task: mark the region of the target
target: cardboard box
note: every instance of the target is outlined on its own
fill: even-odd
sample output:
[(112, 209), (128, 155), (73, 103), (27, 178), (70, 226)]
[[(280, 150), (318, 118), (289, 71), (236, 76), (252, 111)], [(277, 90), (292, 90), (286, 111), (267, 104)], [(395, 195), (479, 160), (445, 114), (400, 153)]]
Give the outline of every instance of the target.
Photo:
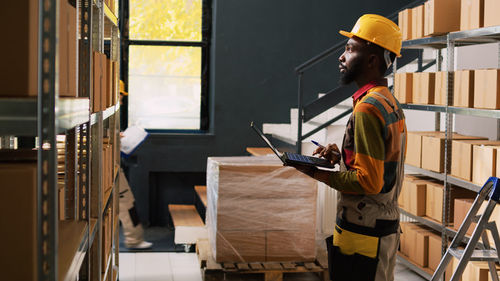
[(111, 91), (112, 99), (112, 105), (116, 105), (118, 101), (119, 81), (118, 75), (119, 69), (118, 62), (114, 61), (111, 62), (112, 66), (112, 93)]
[(78, 95), (77, 87), (78, 81), (77, 71), (78, 65), (77, 30), (77, 13), (76, 8), (69, 4), (67, 0), (60, 0), (59, 13), (59, 20), (60, 24), (59, 29), (59, 33), (60, 37), (58, 38), (59, 46), (59, 95), (69, 97), (77, 97)]
[(399, 102), (402, 103), (412, 103), (412, 98), (413, 82), (412, 84), (413, 78), (413, 73), (396, 73), (395, 78), (395, 95)]
[(495, 109), (500, 109), (500, 69), (483, 69), (481, 70), (476, 70), (474, 78), (475, 79), (474, 90), (474, 108)]
[[(38, 96), (38, 49), (39, 15), (38, 9), (39, 1), (31, 0), (10, 1), (8, 8), (2, 9), (0, 16), (0, 25), (7, 27), (2, 34), (2, 40), (12, 44), (1, 44), (0, 49), (0, 59), (2, 63), (0, 74), (2, 81), (7, 81), (0, 90), (0, 96), (9, 97)], [(76, 96), (77, 74), (76, 70), (77, 66), (76, 29), (76, 9), (65, 0), (60, 0), (59, 9), (59, 54), (58, 58), (59, 72), (59, 92), (61, 96)]]
[(458, 178), (468, 181), (472, 181), (472, 174), (474, 162), (473, 159), (473, 145), (500, 145), (500, 141), (476, 140), (453, 140), (452, 143), (451, 168), (451, 175)]
[(486, 181), (490, 177), (496, 176), (497, 150), (500, 146), (474, 145), (473, 150), (473, 162), (472, 183), (482, 186)]
[[(290, 167), (283, 167), (281, 162), (273, 158), (251, 156), (253, 157), (209, 157), (207, 164), (207, 198), (208, 202), (206, 224), (213, 255), (217, 262), (266, 261), (278, 261), (283, 258), (296, 261), (310, 261), (315, 259), (315, 242), (317, 194), (315, 181)], [(277, 238), (276, 232), (281, 232), (281, 238)], [(289, 250), (279, 253), (279, 248)], [(255, 236), (249, 238), (249, 233)]]
[(500, 18), (498, 15), (498, 11), (500, 11), (500, 0), (484, 0), (484, 27), (495, 26), (500, 25)]
[(430, 234), (429, 235), (429, 248), (428, 255), (429, 253), (428, 260), (428, 266), (431, 270), (435, 271), (440, 263), (441, 257), (442, 240), (441, 236), (440, 236), (436, 234), (432, 233)]
[(100, 60), (101, 76), (102, 78), (100, 86), (101, 87), (100, 91), (101, 97), (100, 95), (101, 100), (100, 103), (101, 107), (101, 111), (103, 111), (107, 109), (106, 99), (107, 89), (107, 84), (106, 65), (106, 55), (102, 53), (100, 53)]
[(407, 152), (406, 156), (405, 163), (417, 167), (422, 167), (422, 137), (426, 135), (434, 135), (439, 134), (442, 132), (428, 131), (414, 131), (407, 133)]
[[(426, 216), (439, 222), (442, 222), (443, 210), (443, 205), (444, 187), (442, 182), (438, 181), (429, 180), (427, 183), (426, 200)], [(450, 214), (449, 223), (453, 223), (454, 205), (454, 200), (457, 198), (476, 198), (476, 193), (468, 190), (457, 187), (451, 187), (450, 204)]]
[(428, 266), (429, 250), (429, 235), (432, 233), (428, 230), (420, 230), (416, 232), (416, 236), (415, 242), (416, 246), (414, 258), (415, 262), (422, 267), (426, 267)]
[(441, 105), (445, 106), (447, 103), (447, 84), (448, 72), (444, 71), (439, 71), (441, 72), (436, 72), (435, 77), (435, 99), (434, 101), (436, 105)]
[(467, 30), (476, 29), (484, 26), (484, 0), (461, 0), (460, 21), (460, 30)]
[(421, 180), (413, 180), (408, 184), (409, 190), (408, 212), (417, 216), (425, 216), (426, 200), (426, 182)]
[(93, 52), (93, 62), (92, 73), (93, 77), (92, 81), (93, 85), (91, 102), (92, 106), (92, 111), (93, 113), (98, 112), (101, 110), (101, 88), (102, 78), (100, 58), (100, 53), (96, 52)]
[(404, 40), (408, 40), (412, 39), (412, 9), (406, 9), (398, 13), (398, 24), (402, 33), (402, 39)]
[[(463, 199), (457, 198), (459, 199), (455, 199), (454, 220), (453, 229), (458, 230), (464, 220), (474, 201), (474, 199), (469, 198)], [(467, 231), (467, 235), (472, 235), (472, 232), (476, 225), (473, 221)]]
[[(3, 280), (22, 280), (33, 281), (38, 280), (37, 273), (38, 268), (37, 259), (37, 187), (37, 167), (36, 162), (26, 163), (0, 163), (0, 180), (1, 184), (0, 193), (0, 209), (2, 213), (0, 221), (0, 227), (2, 230), (2, 238), (7, 241), (0, 252), (0, 268)], [(22, 264), (22, 270), (19, 269)]]
[(106, 58), (106, 107), (110, 107), (113, 105), (112, 100), (112, 94), (113, 82), (114, 80), (112, 74), (113, 70), (112, 61)]
[(464, 70), (455, 72), (454, 87), (454, 99), (453, 106), (457, 107), (461, 107), (472, 108), (474, 105), (474, 70)]
[(413, 73), (413, 103), (418, 104), (434, 104), (435, 86), (435, 73), (427, 72), (423, 72), (419, 73)]
[(421, 5), (416, 7), (412, 9), (412, 26), (411, 24), (412, 32), (412, 36), (411, 34), (412, 39), (416, 39), (424, 37), (424, 6), (423, 4)]
[(424, 36), (430, 36), (443, 34), (459, 30), (460, 26), (460, 18), (456, 15), (460, 15), (460, 5), (458, 0), (428, 0), (424, 5)]
[[(422, 168), (430, 170), (436, 172), (440, 173), (444, 172), (444, 151), (445, 141), (446, 141), (444, 131), (434, 135), (426, 135), (422, 136)], [(471, 136), (467, 136), (461, 135), (454, 133), (452, 137), (453, 140), (473, 140), (484, 139), (486, 138)]]

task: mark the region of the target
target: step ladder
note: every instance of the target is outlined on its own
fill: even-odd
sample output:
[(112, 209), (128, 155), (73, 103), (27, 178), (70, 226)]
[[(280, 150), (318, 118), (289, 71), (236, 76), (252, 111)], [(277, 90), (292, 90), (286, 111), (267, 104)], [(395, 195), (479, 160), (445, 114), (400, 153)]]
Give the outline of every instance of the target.
[[(449, 281), (458, 281), (462, 275), (469, 261), (487, 261), (489, 266), (489, 270), (493, 281), (499, 281), (495, 262), (499, 262), (500, 252), (500, 240), (495, 221), (489, 221), (491, 215), (500, 197), (500, 187), (497, 188), (499, 179), (495, 177), (490, 177), (480, 190), (472, 206), (454, 238), (433, 275), (430, 281), (436, 281), (441, 279), (448, 265), (451, 261), (453, 256), (459, 260), (458, 265)], [(473, 221), (477, 224), (469, 241), (464, 249), (459, 249), (459, 246), (463, 240), (469, 227)], [(495, 249), (491, 248), (486, 230), (490, 230), (495, 244)], [(485, 201), (488, 202), (482, 214), (477, 214)], [(483, 244), (478, 243), (480, 238), (482, 238)]]

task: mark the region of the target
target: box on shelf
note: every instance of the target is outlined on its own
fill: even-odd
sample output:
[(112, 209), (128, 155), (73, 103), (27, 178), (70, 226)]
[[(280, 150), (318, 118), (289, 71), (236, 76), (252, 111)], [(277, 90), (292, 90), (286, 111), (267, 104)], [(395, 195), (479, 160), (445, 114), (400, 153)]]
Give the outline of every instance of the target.
[(406, 9), (398, 13), (398, 24), (402, 33), (402, 40), (408, 40), (412, 39), (412, 9)]
[[(427, 135), (422, 137), (422, 168), (436, 172), (440, 173), (444, 172), (444, 156), (445, 141), (446, 141), (444, 132), (434, 135)], [(476, 140), (485, 139), (485, 138), (473, 136), (468, 136), (460, 135), (455, 133), (451, 136), (453, 140)]]
[(456, 15), (460, 15), (460, 6), (457, 0), (428, 0), (424, 5), (424, 36), (430, 36), (443, 34), (459, 30), (460, 26), (460, 18)]
[(428, 131), (411, 131), (407, 133), (407, 152), (406, 156), (405, 163), (417, 167), (422, 167), (422, 137), (426, 135), (434, 135), (439, 134), (442, 132)]
[[(9, 83), (3, 83), (0, 96), (17, 97), (38, 96), (38, 49), (39, 15), (38, 6), (40, 1), (30, 0), (11, 1), (8, 8), (4, 9), (0, 17), (0, 25), (7, 27), (2, 36), (3, 42), (14, 42), (10, 44), (0, 44), (0, 59), (2, 63), (0, 74), (2, 81), (9, 81)], [(58, 57), (59, 73), (58, 89), (61, 96), (77, 97), (77, 91), (77, 24), (76, 9), (66, 0), (59, 0), (59, 26), (58, 41), (59, 53)], [(54, 45), (48, 48), (54, 49)]]
[(472, 180), (473, 183), (482, 186), (486, 181), (489, 177), (496, 176), (497, 155), (497, 151), (500, 147), (500, 146), (480, 145), (474, 145), (473, 150), (473, 155)]
[(484, 0), (484, 25), (485, 27), (494, 26), (500, 25), (500, 18), (498, 15), (498, 11), (500, 11), (500, 0)]
[(409, 223), (401, 223), (402, 233), (400, 243), (401, 247), (400, 248), (402, 253), (408, 257), (412, 261), (422, 267), (427, 267), (429, 255), (428, 256), (429, 246), (429, 236), (431, 233), (429, 229), (420, 224), (416, 223)]
[(286, 261), (309, 261), (315, 259), (316, 199), (316, 182), (292, 168), (284, 166), (273, 157), (253, 157), (209, 157), (207, 164), (207, 198), (208, 202), (206, 223), (208, 230), (208, 235), (213, 254), (217, 262)]
[(451, 175), (458, 178), (468, 181), (472, 181), (472, 176), (474, 163), (473, 158), (473, 145), (500, 145), (500, 141), (476, 140), (453, 140), (452, 143), (451, 166)]
[(113, 78), (112, 74), (113, 68), (111, 60), (110, 60), (106, 58), (106, 82), (107, 80), (106, 87), (106, 107), (110, 107), (113, 105), (112, 100), (112, 88), (114, 79)]
[(445, 106), (447, 103), (447, 84), (448, 72), (444, 71), (439, 71), (441, 72), (436, 72), (435, 77), (435, 96), (434, 103), (437, 105), (441, 105)]
[[(458, 230), (464, 220), (474, 201), (474, 199), (470, 198), (459, 198), (455, 199), (455, 204), (453, 225), (453, 229)], [(472, 235), (472, 232), (476, 225), (473, 221), (467, 231), (467, 235)]]
[(93, 83), (92, 100), (91, 98), (92, 106), (92, 111), (93, 113), (98, 112), (101, 110), (101, 88), (102, 78), (100, 54), (101, 53), (93, 51), (93, 64), (92, 73), (93, 77), (92, 81)]
[(500, 69), (483, 69), (479, 70), (475, 70), (475, 74), (474, 79), (475, 79), (474, 90), (474, 108), (493, 109), (500, 109)]
[(100, 100), (101, 110), (102, 111), (106, 110), (107, 106), (106, 100), (107, 90), (107, 69), (106, 71), (107, 66), (106, 61), (107, 59), (105, 54), (104, 53), (100, 53), (100, 61), (101, 75), (100, 94), (101, 102)]
[[(37, 261), (37, 166), (36, 161), (26, 163), (0, 163), (0, 180), (2, 187), (0, 190), (0, 204), (3, 214), (0, 223), (0, 227), (2, 230), (2, 238), (7, 241), (0, 252), (0, 269), (2, 272), (2, 279), (9, 280), (38, 280), (37, 275), (37, 270), (38, 266)], [(19, 265), (23, 265), (21, 270), (19, 270)]]
[(400, 103), (412, 103), (412, 92), (413, 86), (412, 81), (413, 73), (396, 73), (395, 76), (395, 90), (394, 90), (396, 97)]
[(454, 99), (453, 106), (457, 107), (461, 107), (472, 108), (474, 105), (474, 70), (464, 70), (455, 72), (454, 87)]
[(435, 86), (435, 73), (429, 72), (422, 72), (418, 73), (413, 73), (413, 103), (418, 104), (434, 104)]
[(411, 36), (413, 40), (414, 39), (423, 38), (424, 36), (424, 6), (423, 4), (421, 5), (416, 7), (412, 9), (412, 26), (411, 24), (412, 34)]
[[(426, 205), (426, 216), (430, 218), (439, 222), (442, 222), (443, 210), (443, 205), (444, 187), (442, 182), (433, 180), (427, 180)], [(457, 198), (475, 198), (476, 193), (462, 188), (452, 186), (450, 194), (450, 214), (449, 223), (453, 223), (454, 205), (454, 200)]]
[(402, 190), (400, 196), (401, 201), (403, 206), (401, 206), (403, 209), (412, 214), (418, 216), (425, 216), (426, 202), (425, 204), (426, 196), (426, 183), (427, 182), (423, 181), (424, 177), (412, 176), (406, 175), (404, 179), (403, 184)]
[(467, 30), (476, 29), (484, 26), (484, 0), (461, 0), (460, 21), (460, 30)]

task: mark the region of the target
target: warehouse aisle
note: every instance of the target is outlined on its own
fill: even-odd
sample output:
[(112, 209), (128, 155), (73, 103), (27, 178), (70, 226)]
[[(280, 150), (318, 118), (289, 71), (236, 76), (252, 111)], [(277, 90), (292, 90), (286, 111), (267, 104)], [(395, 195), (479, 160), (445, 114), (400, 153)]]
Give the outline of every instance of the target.
[[(202, 281), (197, 258), (196, 253), (120, 253), (120, 281)], [(395, 281), (423, 281), (425, 280), (413, 272), (403, 265), (397, 263)], [(292, 276), (287, 276), (285, 280), (290, 281), (315, 281), (320, 279), (314, 275), (303, 274), (305, 275), (295, 274)], [(237, 278), (227, 279), (227, 281), (238, 281), (243, 279)], [(247, 278), (243, 280), (251, 280)]]

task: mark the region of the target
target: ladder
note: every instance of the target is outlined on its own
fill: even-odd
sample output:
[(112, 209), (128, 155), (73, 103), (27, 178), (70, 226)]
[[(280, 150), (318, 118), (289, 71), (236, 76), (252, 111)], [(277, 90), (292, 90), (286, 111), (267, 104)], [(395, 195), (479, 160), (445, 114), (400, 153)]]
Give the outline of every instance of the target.
[[(440, 262), (430, 281), (437, 281), (441, 279), (446, 268), (453, 256), (459, 260), (458, 265), (449, 281), (458, 281), (462, 275), (469, 261), (487, 261), (489, 266), (489, 270), (493, 281), (499, 281), (495, 263), (499, 261), (500, 253), (500, 240), (495, 221), (489, 221), (491, 215), (500, 198), (500, 188), (496, 187), (500, 180), (495, 177), (490, 177), (479, 191), (472, 206), (447, 250)], [(476, 222), (477, 224), (469, 241), (464, 249), (458, 248), (463, 240), (468, 229), (472, 222)], [(490, 230), (495, 244), (495, 249), (491, 248), (486, 230)], [(488, 202), (483, 212), (484, 213), (477, 215), (482, 205), (487, 199)], [(483, 244), (478, 244), (480, 238), (482, 238)]]

